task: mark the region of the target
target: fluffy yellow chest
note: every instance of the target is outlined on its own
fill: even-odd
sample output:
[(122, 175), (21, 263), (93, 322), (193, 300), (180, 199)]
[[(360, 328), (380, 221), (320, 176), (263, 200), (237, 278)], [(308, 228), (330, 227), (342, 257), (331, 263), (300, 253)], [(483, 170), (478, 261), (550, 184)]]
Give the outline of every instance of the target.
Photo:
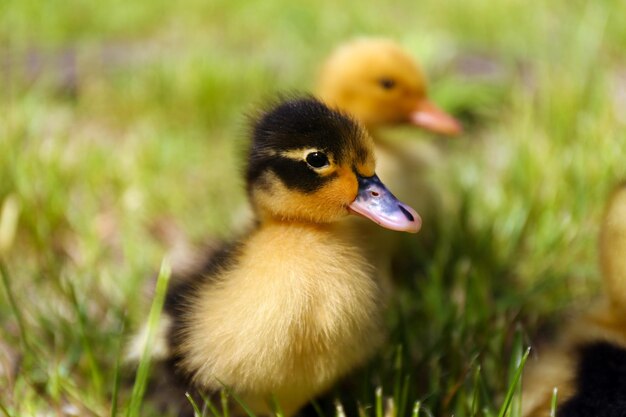
[(225, 272), (199, 290), (186, 321), (186, 343), (179, 347), (183, 357), (182, 365), (194, 374), (196, 382), (207, 388), (220, 387), (222, 382), (241, 392), (263, 396), (272, 394), (283, 400), (301, 397), (304, 401), (326, 388), (340, 376), (367, 359), (378, 346), (380, 338), (380, 311), (379, 291), (371, 270), (359, 251), (332, 231), (300, 225), (276, 225), (263, 228), (247, 241), (233, 268)]

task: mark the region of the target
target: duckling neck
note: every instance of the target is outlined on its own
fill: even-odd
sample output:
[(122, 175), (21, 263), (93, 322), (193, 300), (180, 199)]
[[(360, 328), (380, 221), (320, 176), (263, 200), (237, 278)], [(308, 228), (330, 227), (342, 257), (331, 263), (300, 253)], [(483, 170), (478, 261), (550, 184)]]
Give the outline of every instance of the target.
[(282, 229), (286, 230), (291, 229), (300, 229), (303, 231), (310, 233), (320, 233), (324, 232), (329, 233), (333, 233), (337, 231), (339, 227), (337, 223), (326, 223), (314, 222), (298, 219), (279, 219), (269, 216), (268, 216), (259, 223), (258, 230), (278, 230)]

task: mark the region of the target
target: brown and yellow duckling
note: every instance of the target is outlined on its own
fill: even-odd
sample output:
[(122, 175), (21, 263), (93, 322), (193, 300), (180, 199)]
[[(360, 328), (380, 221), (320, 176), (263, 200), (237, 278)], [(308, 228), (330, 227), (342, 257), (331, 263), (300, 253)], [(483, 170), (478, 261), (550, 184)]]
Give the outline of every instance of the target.
[(379, 285), (368, 260), (339, 222), (352, 212), (392, 230), (417, 232), (422, 224), (418, 214), (395, 198), (376, 177), (371, 138), (359, 124), (312, 98), (286, 100), (274, 106), (255, 122), (246, 173), (247, 193), (255, 214), (256, 224), (250, 232), (219, 250), (206, 265), (170, 289), (167, 295), (163, 322), (167, 327), (167, 343), (160, 352), (161, 358), (171, 363), (174, 374), (193, 389), (208, 393), (229, 387), (257, 413), (269, 414), (270, 399), (275, 398), (288, 417), (311, 399), (330, 387), (337, 379), (365, 361), (376, 351), (382, 339)]
[(522, 404), (524, 417), (550, 417), (550, 405), (554, 387), (558, 389), (558, 400), (557, 417), (626, 417), (626, 183), (618, 187), (611, 198), (602, 224), (600, 236), (600, 262), (604, 283), (605, 299), (600, 305), (574, 320), (566, 327), (557, 344), (544, 351), (540, 347), (538, 360), (530, 364), (525, 372)]

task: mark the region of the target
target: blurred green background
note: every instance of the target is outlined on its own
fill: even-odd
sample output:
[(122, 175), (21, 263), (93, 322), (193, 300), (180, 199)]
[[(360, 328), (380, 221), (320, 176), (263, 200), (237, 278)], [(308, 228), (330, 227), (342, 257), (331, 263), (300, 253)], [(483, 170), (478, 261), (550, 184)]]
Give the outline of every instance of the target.
[[(415, 245), (413, 257), (401, 267), (403, 285), (389, 315), (390, 341), (377, 360), (337, 391), (348, 410), (356, 404), (373, 405), (376, 386), (395, 398), (400, 415), (409, 415), (414, 400), (434, 415), (497, 415), (523, 347), (550, 336), (564, 316), (589, 304), (600, 288), (596, 257), (596, 235), (605, 200), (612, 186), (626, 175), (626, 1), (553, 0), (549, 2), (469, 0), (373, 2), (299, 1), (165, 1), (5, 0), (0, 2), (0, 261), (3, 280), (0, 299), (0, 412), (8, 416), (53, 415), (109, 415), (113, 403), (124, 410), (132, 389), (132, 379), (116, 369), (121, 346), (145, 316), (144, 291), (166, 253), (186, 242), (197, 243), (228, 235), (232, 216), (244, 200), (240, 171), (246, 140), (246, 114), (278, 91), (311, 91), (322, 60), (341, 42), (364, 34), (394, 38), (419, 60), (428, 76), (432, 99), (461, 119), (467, 129), (459, 139), (444, 139), (403, 127), (388, 133), (431, 143), (444, 156), (431, 173), (436, 184), (456, 202), (438, 219), (436, 240)], [(148, 401), (142, 415), (153, 415)], [(119, 394), (113, 386), (121, 378)]]

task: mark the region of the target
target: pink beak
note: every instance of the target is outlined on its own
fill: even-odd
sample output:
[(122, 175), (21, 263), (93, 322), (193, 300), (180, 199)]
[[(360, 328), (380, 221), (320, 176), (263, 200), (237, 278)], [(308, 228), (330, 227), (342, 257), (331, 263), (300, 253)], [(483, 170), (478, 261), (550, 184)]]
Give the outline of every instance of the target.
[(420, 230), (422, 222), (421, 218), (415, 210), (398, 200), (384, 185), (380, 180), (376, 174), (371, 177), (364, 177), (357, 175), (359, 187), (357, 197), (348, 207), (351, 212), (364, 217), (376, 223), (385, 228), (397, 231), (403, 231), (411, 233), (416, 233)]
[(409, 119), (412, 124), (437, 133), (448, 135), (457, 135), (462, 132), (462, 128), (459, 122), (453, 117), (439, 108), (435, 104), (423, 98), (418, 104), (415, 110), (409, 115)]

